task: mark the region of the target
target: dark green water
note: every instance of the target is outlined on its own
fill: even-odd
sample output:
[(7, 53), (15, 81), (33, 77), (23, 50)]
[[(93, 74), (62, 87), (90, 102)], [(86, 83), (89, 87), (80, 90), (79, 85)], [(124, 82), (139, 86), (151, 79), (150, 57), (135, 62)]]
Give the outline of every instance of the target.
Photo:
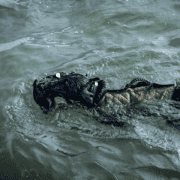
[(46, 179), (65, 180), (160, 180), (175, 180), (180, 179), (180, 130), (176, 127), (170, 127), (166, 122), (176, 120), (177, 125), (180, 118), (180, 110), (172, 106), (173, 102), (166, 100), (162, 102), (141, 104), (127, 107), (122, 106), (123, 111), (122, 116), (117, 118), (117, 121), (123, 121), (130, 125), (124, 128), (101, 124), (88, 110), (79, 108), (57, 109), (47, 115), (43, 114), (38, 105), (34, 102), (32, 94), (32, 83), (36, 78), (62, 71), (69, 72), (73, 71), (83, 74), (87, 73), (90, 77), (97, 76), (105, 80), (111, 89), (120, 88), (131, 81), (134, 77), (142, 77), (156, 83), (173, 83), (180, 79), (180, 0), (114, 0), (110, 1), (104, 0), (63, 0), (59, 1), (49, 0), (40, 1), (34, 0), (0, 0), (0, 7), (0, 105), (0, 179), (33, 179), (42, 180)]

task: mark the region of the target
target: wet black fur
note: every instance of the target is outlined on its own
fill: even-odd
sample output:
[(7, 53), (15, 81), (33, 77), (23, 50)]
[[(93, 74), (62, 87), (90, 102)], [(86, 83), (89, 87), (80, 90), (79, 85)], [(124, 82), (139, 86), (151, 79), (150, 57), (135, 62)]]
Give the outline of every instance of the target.
[[(51, 75), (44, 78), (40, 80), (35, 80), (33, 86), (33, 92), (34, 98), (37, 104), (39, 104), (41, 108), (45, 112), (50, 111), (54, 109), (55, 105), (54, 97), (58, 97), (56, 96), (63, 97), (69, 104), (72, 100), (76, 100), (87, 106), (100, 106), (101, 104), (102, 97), (107, 93), (120, 93), (127, 90), (127, 88), (134, 88), (143, 86), (147, 86), (148, 89), (152, 88), (156, 88), (169, 87), (174, 85), (172, 84), (162, 85), (160, 84), (152, 83), (142, 78), (137, 78), (133, 79), (130, 83), (126, 85), (124, 89), (114, 90), (110, 90), (106, 89), (106, 85), (105, 81), (99, 79), (98, 77), (89, 79), (88, 77), (80, 74), (73, 73), (67, 74), (63, 72), (61, 72), (61, 77), (59, 78), (55, 76), (57, 75)], [(179, 87), (175, 87), (175, 89), (173, 93), (172, 100), (180, 101), (180, 89)], [(95, 82), (98, 82), (98, 86), (95, 86)]]
[[(40, 105), (41, 109), (46, 113), (49, 111), (52, 111), (55, 107), (55, 103), (54, 98), (57, 97), (63, 97), (70, 104), (71, 100), (75, 100), (79, 101), (87, 106), (95, 106), (99, 101), (103, 95), (103, 93), (101, 93), (102, 89), (105, 88), (105, 82), (96, 77), (97, 78), (93, 78), (89, 79), (85, 76), (80, 74), (73, 73), (67, 74), (63, 72), (61, 72), (61, 77), (59, 78), (55, 76), (57, 75), (51, 75), (44, 78), (38, 81), (37, 79), (34, 81), (33, 86), (33, 94), (35, 102)], [(95, 86), (95, 82), (98, 82), (99, 86)]]

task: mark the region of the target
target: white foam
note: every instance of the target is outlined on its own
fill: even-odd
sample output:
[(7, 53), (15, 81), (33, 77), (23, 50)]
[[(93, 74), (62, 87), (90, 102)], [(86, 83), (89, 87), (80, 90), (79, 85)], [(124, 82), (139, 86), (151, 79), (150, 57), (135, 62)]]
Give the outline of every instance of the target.
[(26, 43), (34, 39), (35, 38), (28, 37), (26, 38), (24, 38), (16, 40), (12, 42), (1, 44), (0, 45), (0, 52), (3, 51), (11, 49), (17, 46), (23, 44), (21, 43)]
[(56, 73), (56, 77), (59, 78), (60, 78), (60, 73)]

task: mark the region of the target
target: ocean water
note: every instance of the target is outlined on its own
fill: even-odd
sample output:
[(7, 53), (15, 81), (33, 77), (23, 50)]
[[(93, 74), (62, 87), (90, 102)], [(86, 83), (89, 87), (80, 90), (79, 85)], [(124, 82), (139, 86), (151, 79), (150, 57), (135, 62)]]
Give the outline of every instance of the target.
[(180, 62), (180, 0), (61, 0), (57, 1), (53, 0), (0, 0), (0, 7), (0, 131), (0, 180), (10, 179), (63, 180), (173, 180), (180, 179), (180, 130), (179, 126), (180, 112), (180, 104), (169, 100), (154, 103), (154, 102), (143, 103), (123, 108), (123, 115), (117, 118), (117, 122), (126, 122), (129, 126), (122, 127), (100, 123), (99, 119), (104, 120), (103, 117), (93, 115), (88, 109), (77, 108), (57, 109), (48, 114), (43, 114), (38, 105), (33, 101), (32, 86), (34, 80), (61, 71), (68, 73), (72, 71), (93, 77), (97, 76), (106, 81), (109, 89), (119, 89), (136, 77), (141, 77), (153, 82), (165, 84), (180, 82), (180, 72), (179, 68)]

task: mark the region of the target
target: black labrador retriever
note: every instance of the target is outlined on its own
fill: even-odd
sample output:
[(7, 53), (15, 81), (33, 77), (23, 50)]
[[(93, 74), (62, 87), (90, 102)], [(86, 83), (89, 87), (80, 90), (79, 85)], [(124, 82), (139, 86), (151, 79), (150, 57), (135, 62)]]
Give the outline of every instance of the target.
[(80, 74), (74, 73), (67, 74), (63, 72), (60, 72), (55, 75), (51, 75), (44, 78), (38, 81), (37, 78), (33, 84), (33, 93), (36, 103), (40, 105), (41, 109), (46, 113), (53, 110), (55, 106), (55, 102), (54, 98), (58, 96), (64, 98), (69, 104), (73, 100), (78, 101), (87, 106), (90, 107), (104, 106), (109, 107), (108, 105), (113, 106), (118, 104), (119, 105), (135, 102), (148, 101), (149, 99), (154, 100), (161, 100), (166, 97), (176, 101), (180, 101), (180, 88), (173, 85), (175, 84), (167, 84), (163, 85), (150, 82), (142, 78), (136, 78), (134, 79), (122, 89), (116, 90), (110, 90), (106, 88), (106, 83), (102, 80), (97, 77), (89, 79), (88, 77)]
[(62, 97), (69, 103), (71, 103), (71, 100), (79, 101), (87, 106), (91, 107), (95, 106), (98, 102), (102, 95), (101, 93), (104, 88), (105, 90), (105, 82), (97, 77), (89, 79), (88, 77), (80, 74), (74, 73), (67, 74), (63, 72), (61, 72), (54, 75), (51, 75), (44, 78), (38, 81), (37, 79), (34, 81), (33, 86), (33, 92), (34, 100), (35, 100), (37, 104), (39, 104), (44, 113), (48, 113), (46, 112), (51, 111), (55, 108), (55, 102), (54, 98), (57, 97)]

